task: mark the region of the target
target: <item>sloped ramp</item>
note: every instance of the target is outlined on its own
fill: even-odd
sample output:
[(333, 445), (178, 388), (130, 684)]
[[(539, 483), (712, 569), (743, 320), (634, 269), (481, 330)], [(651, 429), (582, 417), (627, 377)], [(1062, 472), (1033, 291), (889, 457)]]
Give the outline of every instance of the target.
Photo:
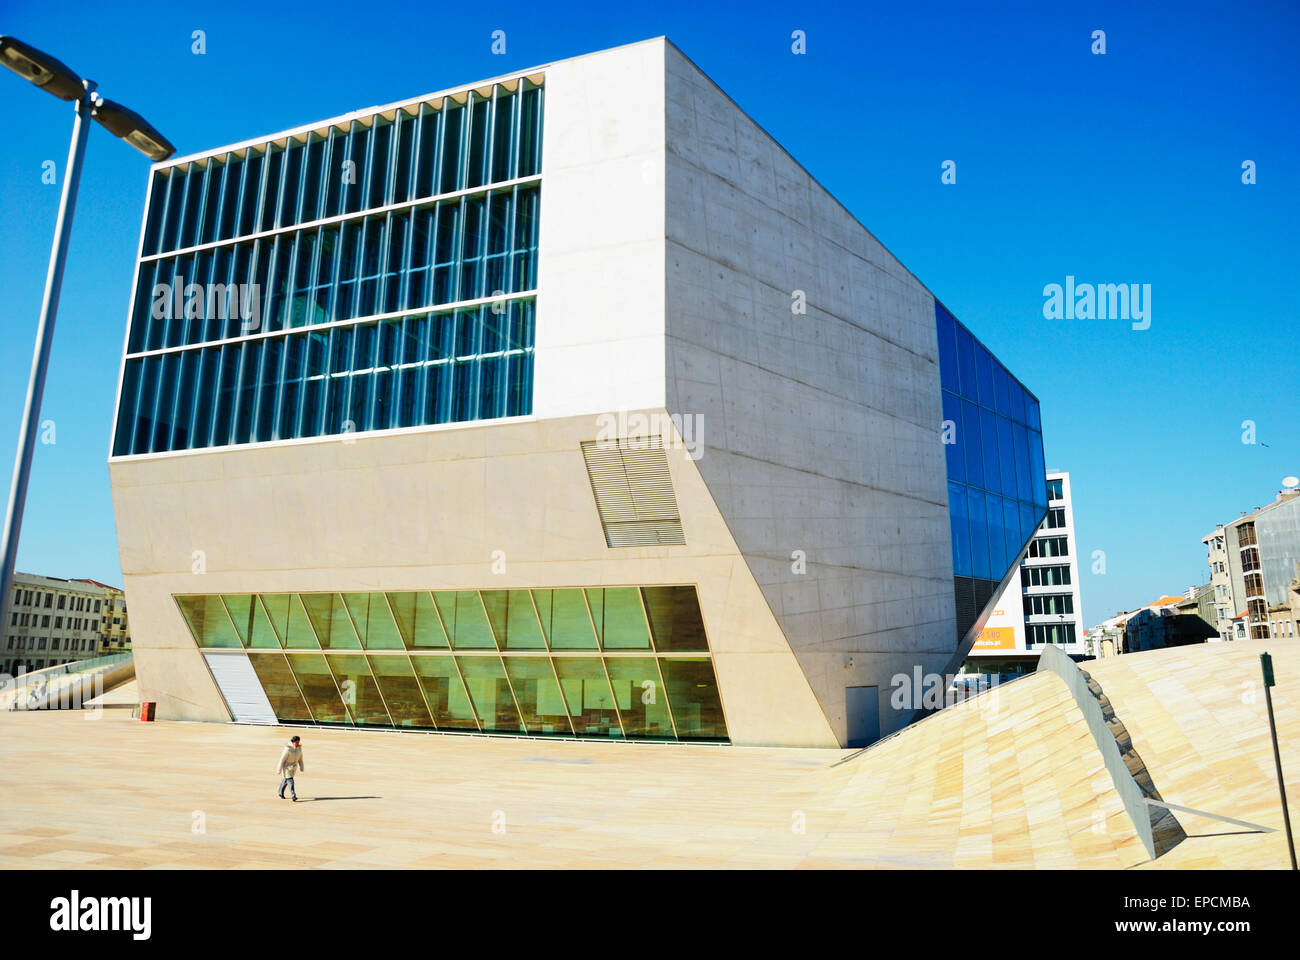
[(1092, 735), (1067, 685), (1055, 674), (1039, 672), (938, 712), (826, 773), (831, 805), (845, 813), (839, 827), (824, 843), (836, 853), (822, 865), (842, 864), (857, 847), (863, 865), (913, 867), (1124, 868), (1148, 859), (1147, 852), (1124, 807)]

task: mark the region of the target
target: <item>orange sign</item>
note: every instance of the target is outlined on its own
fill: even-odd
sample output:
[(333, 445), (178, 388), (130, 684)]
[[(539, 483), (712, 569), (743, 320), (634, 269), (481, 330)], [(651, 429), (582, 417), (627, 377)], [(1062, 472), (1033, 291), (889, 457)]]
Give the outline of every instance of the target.
[(1015, 650), (1014, 628), (1010, 627), (985, 627), (978, 636), (973, 646), (974, 649), (984, 649)]

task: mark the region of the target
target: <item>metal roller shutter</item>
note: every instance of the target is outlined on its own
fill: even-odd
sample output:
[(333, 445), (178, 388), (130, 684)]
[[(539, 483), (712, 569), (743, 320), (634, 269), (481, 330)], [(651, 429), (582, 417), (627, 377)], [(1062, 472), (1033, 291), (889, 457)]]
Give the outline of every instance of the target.
[(277, 719), (247, 654), (241, 652), (225, 654), (208, 653), (204, 655), (213, 676), (236, 722), (275, 724)]

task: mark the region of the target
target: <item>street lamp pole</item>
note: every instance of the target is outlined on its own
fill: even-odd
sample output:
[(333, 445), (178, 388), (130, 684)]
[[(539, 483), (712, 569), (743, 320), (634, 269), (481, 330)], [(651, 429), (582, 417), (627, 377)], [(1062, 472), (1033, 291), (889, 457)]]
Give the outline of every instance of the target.
[(61, 61), (13, 37), (0, 34), (0, 64), (59, 99), (75, 103), (76, 114), (37, 333), (33, 359), (0, 553), (0, 630), (7, 628), (13, 596), (14, 569), (54, 330), (86, 143), (92, 117), (117, 137), (124, 140), (157, 163), (175, 153), (173, 145), (139, 115), (119, 104), (97, 96), (95, 82), (83, 79)]
[(72, 139), (68, 156), (36, 339), (32, 364), (3, 534), (3, 565), (0, 569), (0, 628), (7, 624), (13, 584), (14, 570), (34, 449), (40, 422), (40, 413), (78, 189), (93, 105), (94, 81), (83, 80), (84, 93), (77, 101)]

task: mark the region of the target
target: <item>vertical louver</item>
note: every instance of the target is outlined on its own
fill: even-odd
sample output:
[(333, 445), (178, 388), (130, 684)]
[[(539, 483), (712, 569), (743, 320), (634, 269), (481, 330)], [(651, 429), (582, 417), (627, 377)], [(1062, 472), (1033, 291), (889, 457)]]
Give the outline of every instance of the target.
[(660, 544), (685, 544), (684, 535), (661, 437), (584, 442), (582, 450), (608, 547), (618, 547)]

